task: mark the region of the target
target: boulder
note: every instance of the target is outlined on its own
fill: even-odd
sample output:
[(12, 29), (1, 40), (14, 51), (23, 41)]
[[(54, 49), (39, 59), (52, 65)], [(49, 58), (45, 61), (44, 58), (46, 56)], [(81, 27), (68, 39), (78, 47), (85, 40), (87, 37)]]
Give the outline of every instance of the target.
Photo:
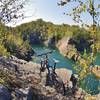
[(11, 100), (11, 95), (7, 88), (5, 86), (1, 85), (0, 86), (0, 100)]
[(96, 96), (96, 100), (99, 100), (100, 98), (100, 93)]
[[(72, 92), (72, 84), (70, 80), (72, 73), (72, 71), (64, 68), (60, 68), (55, 70), (55, 74), (50, 68), (50, 72), (49, 74), (47, 68), (44, 72), (40, 72), (40, 68), (41, 68), (40, 64), (35, 63), (31, 62), (27, 62), (24, 64), (18, 64), (19, 67), (18, 68), (19, 72), (16, 72), (16, 74), (13, 74), (13, 78), (9, 78), (13, 81), (9, 82), (13, 84), (10, 85), (11, 88), (11, 85), (14, 93), (13, 94), (14, 100), (18, 99), (19, 97), (24, 100), (83, 100), (84, 97), (84, 95), (86, 100), (99, 100), (100, 96), (100, 94), (94, 96), (87, 94), (86, 93), (86, 92), (81, 89), (78, 89), (75, 93), (74, 95)], [(8, 89), (8, 88), (2, 85), (0, 85), (0, 100), (11, 100), (11, 96), (12, 94)], [(51, 87), (49, 83), (49, 85), (46, 85), (47, 79), (48, 77), (46, 76), (49, 76), (50, 82), (50, 83), (52, 83)], [(5, 66), (7, 66), (2, 64), (3, 68)], [(17, 93), (17, 96), (14, 94)], [(19, 60), (21, 61), (23, 62), (23, 60)], [(11, 71), (13, 72), (13, 70), (9, 70)], [(11, 65), (10, 63), (9, 66)], [(63, 93), (66, 92), (68, 93)], [(16, 59), (18, 60), (20, 59)], [(5, 70), (4, 68), (3, 70)], [(8, 70), (10, 69), (6, 69)], [(24, 74), (21, 74), (22, 73)], [(76, 75), (75, 76), (76, 78)], [(19, 84), (16, 84), (17, 83)], [(80, 98), (82, 99), (79, 99)]]
[(60, 69), (56, 69), (56, 73), (63, 81), (65, 84), (68, 80), (69, 82), (72, 74), (72, 71), (64, 68), (58, 68)]

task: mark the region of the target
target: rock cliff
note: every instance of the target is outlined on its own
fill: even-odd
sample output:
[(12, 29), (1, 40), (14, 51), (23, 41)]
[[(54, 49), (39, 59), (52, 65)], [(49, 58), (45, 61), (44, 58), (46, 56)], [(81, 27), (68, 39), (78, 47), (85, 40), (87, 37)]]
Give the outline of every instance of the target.
[[(19, 99), (28, 100), (84, 100), (86, 98), (85, 100), (92, 100), (93, 99), (86, 99), (88, 98), (96, 98), (94, 100), (99, 100), (99, 94), (96, 96), (92, 96), (86, 93), (86, 92), (79, 88), (77, 88), (76, 92), (72, 91), (72, 83), (70, 80), (72, 73), (72, 71), (67, 69), (62, 68), (58, 69), (55, 70), (55, 74), (51, 73), (48, 73), (47, 69), (43, 72), (40, 71), (41, 67), (40, 64), (32, 63), (34, 62), (29, 62), (19, 59), (15, 57), (9, 59), (2, 57), (0, 60), (0, 100), (21, 100)], [(6, 77), (7, 77), (4, 81), (6, 82), (1, 82), (1, 78), (2, 80)]]
[(69, 43), (71, 38), (69, 37), (67, 38), (63, 38), (58, 42), (57, 47), (61, 53), (62, 54), (66, 57), (69, 57), (67, 58), (72, 59), (76, 61), (79, 59), (80, 59), (79, 53), (77, 51), (75, 47), (75, 45)]

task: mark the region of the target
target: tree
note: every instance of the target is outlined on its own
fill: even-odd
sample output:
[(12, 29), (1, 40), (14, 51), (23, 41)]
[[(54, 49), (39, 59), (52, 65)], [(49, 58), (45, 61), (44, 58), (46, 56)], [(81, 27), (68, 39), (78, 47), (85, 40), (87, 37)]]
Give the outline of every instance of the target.
[[(71, 16), (72, 16), (74, 21), (78, 23), (81, 23), (83, 26), (84, 23), (82, 19), (81, 20), (82, 14), (83, 13), (89, 13), (89, 14), (92, 18), (92, 25), (95, 25), (100, 24), (99, 22), (100, 18), (99, 20), (100, 13), (99, 9), (100, 11), (100, 1), (98, 0), (94, 0), (96, 1), (92, 0), (61, 0), (60, 3), (57, 4), (63, 6), (67, 5), (68, 7), (69, 3), (70, 3), (75, 6), (72, 7), (72, 11), (70, 13), (66, 12), (68, 13), (65, 12), (64, 14)], [(84, 25), (89, 26), (87, 24)], [(97, 1), (97, 3), (95, 2)]]
[[(24, 15), (22, 11), (22, 9), (23, 9), (26, 2), (26, 0), (0, 0), (0, 25), (2, 23), (6, 24), (10, 22), (15, 20), (16, 19), (25, 17), (24, 16)], [(3, 44), (4, 40), (5, 42), (8, 34), (8, 32), (6, 31), (2, 32), (1, 31), (2, 39), (1, 38), (0, 36), (0, 41), (1, 39), (3, 41), (1, 41)], [(1, 28), (0, 31), (4, 30), (5, 28), (4, 27), (0, 27)]]
[[(28, 52), (31, 52), (32, 50), (29, 44), (28, 45), (28, 41), (23, 41), (23, 40), (19, 33), (14, 30), (13, 28), (7, 27), (4, 25), (10, 22), (16, 22), (15, 20), (26, 17), (25, 15), (24, 17), (24, 12), (23, 7), (24, 9), (26, 2), (29, 0), (0, 0), (0, 52), (1, 50), (0, 55), (6, 56), (10, 56), (8, 55), (12, 54), (20, 58), (27, 59), (25, 60), (29, 59), (28, 60), (31, 58), (28, 59)], [(16, 39), (17, 36), (17, 41)]]
[[(96, 43), (97, 45), (97, 36), (98, 32), (97, 29), (100, 23), (100, 0), (61, 0), (60, 3), (58, 3), (59, 6), (63, 6), (67, 5), (68, 6), (69, 4), (73, 5), (73, 7), (71, 6), (72, 7), (70, 12), (65, 12), (64, 14), (71, 16), (75, 22), (78, 22), (76, 23), (83, 25), (81, 26), (85, 26), (86, 29), (87, 27), (92, 37), (93, 42), (92, 49), (92, 53), (87, 53), (85, 49), (83, 55), (81, 55), (81, 59), (76, 63), (75, 69), (76, 69), (79, 76), (80, 80), (84, 79), (84, 77), (85, 77), (91, 73), (89, 69), (90, 69), (90, 65), (93, 64), (94, 64), (95, 59), (95, 55), (97, 52)], [(87, 22), (86, 24), (82, 18), (83, 13), (84, 14), (89, 14), (88, 18), (89, 16), (89, 20), (91, 16), (92, 21), (90, 22), (92, 22), (91, 27)]]
[[(97, 29), (96, 31), (96, 26), (99, 26), (100, 22), (100, 0), (61, 0), (60, 3), (57, 4), (63, 6), (67, 5), (68, 7), (69, 4), (74, 5), (71, 10), (70, 12), (65, 12), (64, 14), (68, 15), (72, 17), (74, 21), (82, 25), (83, 26), (88, 27), (86, 28), (90, 28), (89, 24), (84, 22), (84, 20), (82, 18), (84, 14), (88, 14), (91, 15), (87, 17), (90, 19), (92, 18), (92, 19), (91, 23), (92, 22), (91, 24), (93, 25), (91, 25), (92, 27), (90, 31), (93, 38), (94, 38), (94, 42), (95, 41), (97, 37), (96, 34)], [(91, 18), (89, 18), (90, 16)]]
[[(93, 41), (93, 45), (91, 46), (92, 48), (92, 53), (95, 54), (96, 52), (97, 51), (95, 46), (97, 38), (97, 27), (99, 26), (100, 22), (99, 23), (100, 18), (99, 20), (100, 16), (100, 1), (98, 0), (93, 1), (95, 0), (61, 0), (59, 4), (58, 2), (58, 5), (65, 6), (66, 5), (70, 5), (68, 4), (74, 5), (71, 10), (70, 13), (66, 12), (68, 13), (63, 13), (72, 17), (74, 21), (82, 25), (83, 26), (87, 27), (89, 31), (91, 34)], [(83, 13), (84, 14), (89, 14), (92, 19), (92, 24), (90, 27), (88, 23), (87, 22), (86, 24), (82, 18)]]
[(0, 22), (5, 23), (7, 23), (11, 21), (14, 21), (19, 18), (24, 18), (24, 11), (22, 9), (24, 8), (26, 1), (27, 0), (0, 0)]

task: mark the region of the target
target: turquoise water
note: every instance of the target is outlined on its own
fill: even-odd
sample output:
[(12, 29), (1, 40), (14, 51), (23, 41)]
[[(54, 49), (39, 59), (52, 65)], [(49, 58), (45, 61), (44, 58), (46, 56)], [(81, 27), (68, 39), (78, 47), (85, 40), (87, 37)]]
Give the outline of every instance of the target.
[[(48, 55), (50, 64), (52, 67), (53, 63), (53, 59), (52, 61), (53, 58), (59, 60), (59, 63), (57, 63), (57, 68), (66, 68), (72, 70), (74, 73), (75, 71), (72, 66), (76, 63), (71, 60), (67, 58), (66, 58), (62, 55), (60, 53), (57, 49), (53, 49), (46, 47), (42, 45), (34, 45), (33, 48), (38, 55), (49, 51), (53, 50), (53, 53)], [(96, 94), (100, 93), (100, 80), (96, 79), (97, 78), (93, 75), (88, 75), (85, 80), (84, 80), (80, 83), (82, 84), (81, 87), (85, 89), (86, 91), (87, 89), (87, 92), (92, 94)], [(96, 63), (98, 65), (100, 65), (100, 54), (98, 54), (96, 60), (95, 64)], [(40, 61), (41, 57), (35, 57), (33, 60), (38, 63), (40, 63)]]
[(100, 65), (100, 54), (97, 54), (96, 61), (95, 60), (96, 65)]
[[(72, 65), (75, 63), (71, 60), (66, 58), (62, 55), (61, 55), (57, 49), (53, 49), (45, 47), (45, 46), (40, 45), (36, 46), (37, 45), (33, 46), (33, 47), (35, 51), (38, 55), (49, 51), (53, 50), (53, 53), (48, 55), (49, 59), (50, 64), (49, 62), (49, 64), (53, 65), (53, 59), (52, 61), (53, 58), (59, 61), (57, 64), (57, 68), (61, 68), (62, 67), (67, 68), (72, 70), (73, 69)], [(34, 59), (36, 62), (40, 62), (40, 58), (42, 57), (38, 57)]]

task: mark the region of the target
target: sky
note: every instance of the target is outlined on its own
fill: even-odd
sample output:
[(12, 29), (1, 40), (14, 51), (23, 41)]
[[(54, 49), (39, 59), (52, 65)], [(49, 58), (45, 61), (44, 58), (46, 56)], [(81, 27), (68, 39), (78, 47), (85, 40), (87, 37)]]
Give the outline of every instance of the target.
[[(74, 6), (76, 5), (74, 4), (70, 4), (67, 8), (66, 6), (62, 7), (57, 5), (57, 3), (61, 0), (30, 0), (29, 4), (28, 2), (27, 5), (25, 7), (25, 14), (26, 18), (22, 20), (18, 21), (19, 22), (15, 25), (19, 25), (19, 24), (28, 22), (41, 18), (45, 21), (49, 21), (54, 23), (55, 24), (63, 24), (61, 23), (69, 24), (71, 25), (76, 24), (72, 19), (72, 18), (68, 16), (63, 14), (65, 11), (70, 11), (70, 9)], [(84, 19), (86, 23), (91, 24), (91, 17), (87, 14), (83, 14), (83, 21)], [(97, 2), (95, 3), (100, 3), (100, 0), (94, 0)]]

